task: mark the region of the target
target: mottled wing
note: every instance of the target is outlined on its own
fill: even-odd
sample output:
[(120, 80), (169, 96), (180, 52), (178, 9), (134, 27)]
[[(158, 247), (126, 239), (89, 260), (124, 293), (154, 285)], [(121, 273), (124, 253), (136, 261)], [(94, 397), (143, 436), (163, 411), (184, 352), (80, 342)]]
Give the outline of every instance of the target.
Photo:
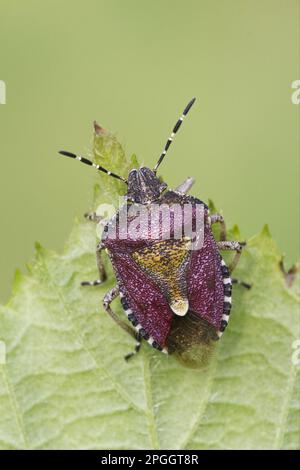
[(119, 284), (123, 306), (127, 314), (129, 319), (137, 329), (143, 329), (142, 333), (144, 338), (150, 342), (154, 347), (158, 345), (162, 348), (165, 346), (166, 339), (170, 330), (173, 315), (166, 299), (163, 294), (155, 283), (141, 268), (134, 260), (129, 252), (119, 250), (110, 251), (111, 260), (114, 267)]

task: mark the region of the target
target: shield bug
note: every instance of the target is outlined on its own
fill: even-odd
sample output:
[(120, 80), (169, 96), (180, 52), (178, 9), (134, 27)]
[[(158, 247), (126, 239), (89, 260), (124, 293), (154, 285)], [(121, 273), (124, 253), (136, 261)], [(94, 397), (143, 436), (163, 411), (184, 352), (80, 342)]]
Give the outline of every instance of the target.
[[(166, 184), (157, 176), (157, 171), (185, 117), (195, 102), (195, 97), (187, 105), (176, 123), (153, 170), (143, 167), (131, 170), (127, 179), (112, 172), (83, 157), (67, 151), (59, 151), (62, 155), (76, 159), (124, 182), (128, 186), (124, 204), (118, 212), (108, 221), (100, 220), (95, 213), (86, 214), (87, 218), (103, 225), (102, 238), (96, 249), (97, 264), (99, 271), (99, 279), (91, 282), (82, 282), (82, 286), (95, 286), (104, 282), (106, 276), (100, 253), (105, 249), (109, 256), (116, 275), (117, 284), (104, 296), (103, 306), (117, 324), (136, 339), (135, 350), (124, 358), (128, 359), (138, 352), (142, 341), (146, 341), (154, 348), (164, 353), (175, 355), (181, 362), (191, 367), (197, 367), (206, 363), (213, 349), (214, 342), (220, 338), (228, 325), (231, 307), (232, 283), (239, 283), (248, 289), (250, 285), (231, 278), (231, 274), (238, 262), (245, 243), (227, 240), (225, 222), (221, 214), (210, 214), (208, 207), (203, 201), (187, 194), (194, 182), (193, 178), (188, 178), (174, 190), (168, 189)], [(111, 309), (111, 302), (119, 296), (128, 321), (121, 318)], [(220, 253), (226, 250), (234, 251), (235, 255), (230, 265), (226, 265)], [(220, 224), (220, 240), (215, 239), (212, 229), (212, 224)]]

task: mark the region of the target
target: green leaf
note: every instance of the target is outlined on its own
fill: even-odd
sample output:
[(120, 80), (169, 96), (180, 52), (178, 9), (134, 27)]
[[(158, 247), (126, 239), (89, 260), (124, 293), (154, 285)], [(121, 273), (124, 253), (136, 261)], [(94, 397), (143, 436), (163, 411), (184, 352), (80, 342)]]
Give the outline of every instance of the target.
[[(102, 308), (101, 297), (116, 283), (110, 265), (106, 259), (109, 277), (103, 286), (92, 288), (80, 288), (80, 280), (97, 278), (94, 250), (96, 241), (95, 225), (77, 220), (63, 253), (59, 255), (36, 244), (36, 257), (25, 276), (17, 271), (11, 301), (0, 309), (0, 363), (0, 430), (0, 449), (90, 448), (103, 449), (255, 449), (300, 449), (300, 434), (299, 365), (293, 364), (292, 357), (295, 352), (295, 340), (299, 340), (299, 289), (289, 288), (279, 265), (281, 256), (266, 227), (249, 241), (237, 271), (237, 277), (254, 284), (250, 292), (236, 286), (230, 325), (216, 349), (215, 356), (205, 370), (186, 369), (173, 358), (163, 355), (144, 344), (140, 353), (127, 363), (122, 358), (133, 349), (133, 340), (115, 325)], [(136, 162), (134, 157), (127, 162), (122, 148), (114, 136), (96, 128), (94, 159), (108, 168), (125, 176)], [(122, 183), (99, 173), (99, 185), (96, 189), (94, 207), (100, 202), (115, 201), (125, 188)], [(118, 299), (113, 305), (116, 311), (123, 315)], [(2, 357), (6, 346), (6, 361)], [(232, 233), (239, 235), (236, 227)]]

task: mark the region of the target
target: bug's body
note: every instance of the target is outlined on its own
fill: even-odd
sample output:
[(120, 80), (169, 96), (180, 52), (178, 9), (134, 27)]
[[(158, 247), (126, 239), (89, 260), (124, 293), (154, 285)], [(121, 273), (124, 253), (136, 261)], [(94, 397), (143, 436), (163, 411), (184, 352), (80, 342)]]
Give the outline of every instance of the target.
[[(223, 217), (217, 214), (210, 216), (208, 208), (202, 201), (186, 194), (193, 182), (188, 178), (177, 190), (167, 190), (167, 185), (156, 176), (156, 171), (182, 122), (194, 101), (193, 99), (185, 109), (183, 114), (177, 122), (154, 170), (144, 167), (130, 172), (127, 180), (69, 152), (60, 153), (78, 159), (128, 183), (127, 199), (124, 205), (114, 217), (105, 223), (101, 242), (97, 247), (97, 259), (101, 279), (94, 282), (84, 282), (83, 285), (96, 285), (104, 280), (105, 275), (100, 255), (102, 248), (108, 253), (116, 274), (117, 284), (104, 298), (104, 307), (117, 323), (138, 340), (135, 352), (139, 350), (141, 338), (145, 340), (155, 348), (163, 352), (176, 355), (181, 361), (190, 366), (195, 367), (205, 364), (210, 355), (213, 343), (221, 336), (228, 323), (231, 306), (231, 294), (232, 282), (229, 272), (237, 265), (243, 243), (226, 241), (226, 231)], [(182, 232), (182, 236), (174, 236), (186, 223), (184, 216), (179, 224), (173, 209), (175, 205), (181, 212), (188, 203), (191, 208), (190, 218), (191, 226), (195, 226), (197, 211), (201, 206), (203, 213), (203, 244), (195, 249), (191, 249), (192, 238)], [(170, 216), (171, 230), (169, 238), (164, 236), (165, 225), (157, 218), (154, 230), (154, 236), (149, 237), (149, 231), (152, 227), (151, 211), (154, 205), (167, 206)], [(112, 311), (109, 303), (120, 294), (122, 306), (132, 327), (121, 319)], [(229, 271), (219, 252), (219, 250), (233, 250), (237, 252)], [(210, 225), (217, 222), (221, 225), (221, 241), (216, 241)], [(138, 231), (131, 232), (126, 224), (125, 232), (119, 220), (124, 220), (124, 215), (129, 224), (136, 224)], [(143, 219), (138, 219), (139, 209), (146, 211), (147, 217)], [(88, 216), (97, 221), (96, 216)], [(196, 231), (196, 238), (200, 236)]]
[[(186, 357), (192, 349), (196, 349), (200, 342), (205, 344), (206, 348), (201, 350), (206, 354), (211, 342), (218, 339), (227, 324), (231, 300), (231, 282), (228, 271), (222, 264), (222, 260), (212, 233), (207, 206), (204, 206), (205, 220), (204, 244), (201, 249), (192, 251), (188, 249), (189, 240), (182, 239), (156, 240), (148, 240), (147, 235), (148, 225), (145, 225), (133, 239), (128, 232), (123, 239), (109, 235), (118, 233), (120, 213), (104, 228), (102, 242), (108, 253), (116, 274), (122, 305), (128, 318), (137, 332), (156, 349)], [(202, 201), (170, 190), (164, 193), (155, 202), (168, 205), (170, 209), (174, 203), (183, 206), (187, 203), (203, 205)], [(126, 211), (132, 209), (132, 204), (124, 206), (121, 210)], [(151, 203), (146, 208), (151, 211)], [(161, 235), (161, 226), (158, 234)], [(180, 306), (185, 308), (180, 311)]]

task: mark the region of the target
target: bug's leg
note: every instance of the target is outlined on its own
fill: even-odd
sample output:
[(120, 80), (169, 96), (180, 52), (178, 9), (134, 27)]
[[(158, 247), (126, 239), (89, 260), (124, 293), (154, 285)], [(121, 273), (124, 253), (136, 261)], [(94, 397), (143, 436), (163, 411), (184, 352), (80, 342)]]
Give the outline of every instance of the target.
[(226, 226), (225, 221), (222, 215), (218, 214), (214, 214), (210, 216), (211, 222), (211, 224), (218, 223), (220, 224), (220, 239), (221, 241), (225, 241), (227, 232), (226, 231)]
[(228, 268), (231, 274), (233, 270), (234, 270), (238, 263), (242, 252), (243, 247), (246, 245), (246, 242), (230, 241), (218, 241), (217, 244), (219, 250), (234, 251), (236, 252), (234, 257)]
[(141, 339), (142, 339), (140, 335), (138, 333), (136, 338), (137, 340), (135, 347), (133, 351), (125, 355), (124, 358), (127, 361), (139, 352), (141, 347)]
[(251, 289), (252, 285), (250, 284), (235, 278), (234, 278), (232, 279), (231, 280), (232, 284), (235, 284), (240, 285), (245, 288), (247, 289)]
[(94, 222), (98, 224), (99, 223), (104, 226), (105, 224), (106, 226), (107, 221), (100, 216), (95, 213), (97, 212), (88, 212), (84, 214), (84, 217), (88, 220)]
[(175, 191), (179, 192), (183, 194), (185, 194), (190, 190), (193, 185), (195, 181), (196, 180), (192, 177), (188, 177), (187, 179), (182, 182), (179, 186), (175, 188)]
[(85, 281), (81, 282), (81, 286), (96, 286), (101, 284), (105, 281), (107, 277), (105, 269), (103, 263), (101, 255), (101, 251), (103, 250), (104, 246), (101, 242), (97, 244), (96, 251), (96, 258), (99, 275), (98, 279), (94, 281)]
[(107, 312), (118, 325), (135, 339), (139, 342), (139, 336), (135, 330), (129, 325), (120, 319), (116, 313), (111, 309), (110, 305), (112, 301), (118, 297), (119, 293), (119, 287), (120, 286), (116, 285), (111, 290), (106, 293), (103, 299), (103, 306), (104, 308)]

